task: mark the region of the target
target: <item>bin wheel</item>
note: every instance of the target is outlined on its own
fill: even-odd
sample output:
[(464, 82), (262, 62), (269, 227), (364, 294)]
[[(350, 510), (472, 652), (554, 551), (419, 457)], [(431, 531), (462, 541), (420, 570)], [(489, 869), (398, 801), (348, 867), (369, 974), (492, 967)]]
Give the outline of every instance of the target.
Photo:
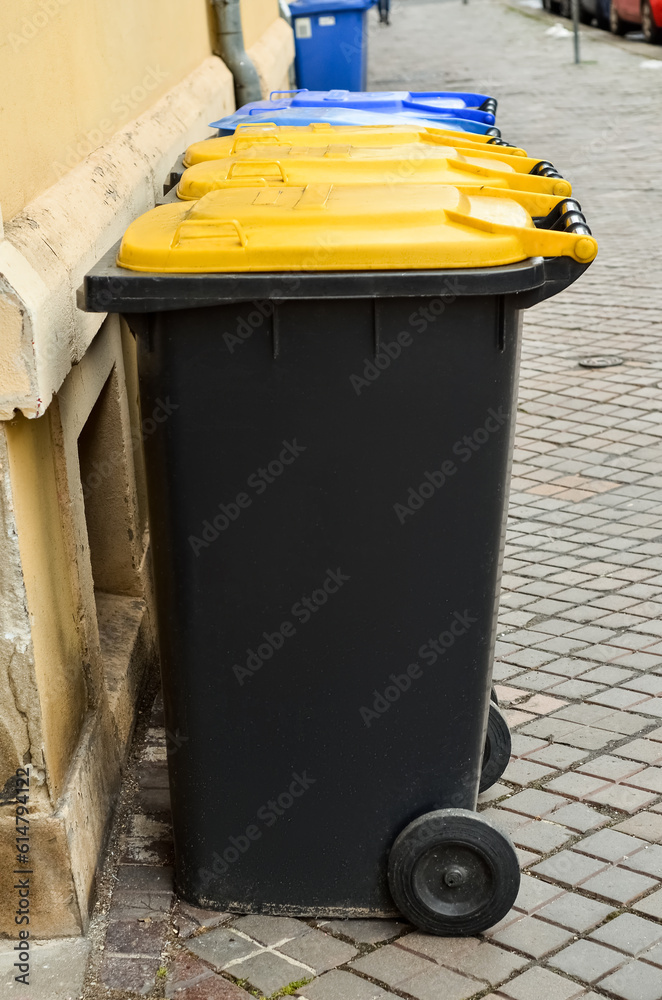
[(492, 703), (498, 706), (499, 704), (498, 696), (494, 687), (491, 688), (491, 693), (490, 697)]
[(390, 853), (388, 875), (390, 890), (395, 903), (405, 918), (424, 932), (448, 936), (475, 935), (493, 926), (510, 910), (518, 893), (520, 878), (517, 856), (509, 838), (481, 815), (464, 809), (443, 809), (425, 814), (410, 823), (398, 836)]
[(498, 781), (504, 772), (510, 760), (512, 746), (510, 731), (506, 720), (496, 702), (490, 702), (484, 752), (479, 787), (479, 792), (484, 792)]

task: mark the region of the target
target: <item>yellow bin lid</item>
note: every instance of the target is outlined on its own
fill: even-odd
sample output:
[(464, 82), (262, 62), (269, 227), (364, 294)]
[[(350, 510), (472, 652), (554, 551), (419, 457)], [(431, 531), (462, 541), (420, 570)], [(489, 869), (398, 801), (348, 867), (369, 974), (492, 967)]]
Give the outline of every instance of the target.
[(417, 142), (443, 145), (466, 149), (473, 149), (503, 157), (526, 156), (525, 150), (514, 147), (500, 146), (489, 142), (490, 137), (469, 133), (449, 131), (434, 128), (422, 129), (407, 125), (349, 126), (334, 126), (323, 123), (314, 123), (308, 126), (278, 126), (268, 123), (239, 126), (233, 135), (215, 137), (197, 142), (188, 147), (183, 160), (185, 167), (207, 160), (223, 158), (243, 150), (271, 145), (318, 146), (349, 144), (356, 146), (392, 146)]
[(538, 176), (515, 168), (514, 163), (535, 166), (537, 161), (521, 158), (501, 159), (469, 154), (453, 147), (420, 143), (413, 143), (389, 147), (371, 147), (347, 144), (330, 144), (326, 146), (301, 146), (279, 145), (242, 151), (216, 160), (197, 163), (186, 169), (176, 191), (181, 200), (193, 200), (232, 181), (236, 183), (302, 186), (311, 183), (337, 183), (390, 185), (406, 183), (439, 183), (447, 185), (502, 187), (566, 197), (572, 193), (571, 183), (559, 177)]
[(545, 215), (563, 199), (497, 189), (481, 190), (438, 185), (398, 185), (388, 189), (366, 185), (311, 184), (304, 187), (234, 186), (208, 193), (195, 203), (170, 203), (151, 210), (129, 225), (122, 242), (116, 263), (135, 271), (167, 272), (321, 271), (487, 267), (514, 263), (536, 256), (566, 256), (588, 264), (597, 254), (597, 243), (592, 236), (536, 228), (531, 215)]

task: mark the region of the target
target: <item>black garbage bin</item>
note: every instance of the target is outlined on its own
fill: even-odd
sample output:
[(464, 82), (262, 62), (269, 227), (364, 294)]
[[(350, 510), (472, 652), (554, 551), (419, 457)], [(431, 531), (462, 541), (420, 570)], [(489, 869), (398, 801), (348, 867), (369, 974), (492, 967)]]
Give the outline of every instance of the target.
[(386, 192), (318, 185), (306, 188), (239, 187), (156, 208), (129, 227), (116, 263), (117, 247), (87, 275), (81, 302), (87, 310), (123, 312), (138, 339), (141, 404), (144, 418), (165, 400), (169, 416), (145, 438), (166, 725), (177, 738), (169, 754), (178, 893), (191, 904), (243, 912), (327, 916), (403, 915), (424, 930), (451, 935), (475, 933), (496, 923), (512, 906), (519, 883), (518, 860), (507, 836), (474, 811), (486, 756), (491, 677), (515, 413), (522, 311), (576, 280), (596, 251), (577, 202), (559, 199), (535, 227), (523, 207), (532, 196), (497, 191), (477, 198), (452, 188), (401, 185)]

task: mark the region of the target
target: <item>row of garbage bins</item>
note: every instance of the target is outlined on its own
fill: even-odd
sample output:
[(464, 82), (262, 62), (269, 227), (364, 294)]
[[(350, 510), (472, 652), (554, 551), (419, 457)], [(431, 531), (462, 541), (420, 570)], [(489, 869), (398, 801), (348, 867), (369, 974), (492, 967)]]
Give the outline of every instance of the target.
[(164, 202), (133, 221), (122, 239), (86, 277), (81, 303), (86, 310), (123, 313), (137, 338), (142, 415), (168, 400), (168, 418), (144, 439), (166, 720), (178, 890), (189, 903), (225, 910), (318, 917), (401, 916), (425, 931), (453, 936), (478, 933), (499, 921), (513, 904), (520, 884), (517, 857), (508, 836), (476, 810), (478, 795), (501, 777), (510, 754), (510, 736), (491, 684), (514, 426), (523, 311), (573, 283), (593, 260), (598, 248), (569, 183), (550, 162), (494, 135), (495, 100), (480, 94), (391, 94), (301, 91), (245, 108), (213, 124), (221, 133), (191, 145), (170, 174)]

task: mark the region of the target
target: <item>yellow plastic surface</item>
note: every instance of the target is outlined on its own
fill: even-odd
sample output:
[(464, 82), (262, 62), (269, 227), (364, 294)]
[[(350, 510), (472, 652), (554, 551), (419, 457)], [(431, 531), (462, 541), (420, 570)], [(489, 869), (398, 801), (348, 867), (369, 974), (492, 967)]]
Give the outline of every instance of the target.
[[(197, 142), (188, 147), (184, 157), (184, 165), (188, 167), (196, 163), (225, 157), (242, 151), (273, 146), (310, 146), (346, 145), (372, 147), (377, 146), (387, 147), (415, 143), (437, 144), (488, 153), (503, 157), (526, 157), (524, 149), (489, 144), (489, 136), (431, 128), (419, 129), (406, 125), (362, 126), (334, 126), (323, 123), (317, 123), (307, 126), (278, 126), (274, 124), (264, 123), (259, 125), (245, 125), (238, 127), (233, 135), (215, 137)], [(264, 155), (272, 155), (270, 150)]]
[(573, 192), (570, 183), (564, 179), (540, 176), (517, 170), (514, 165), (522, 163), (531, 167), (538, 161), (521, 158), (501, 158), (475, 154), (449, 146), (412, 143), (389, 147), (368, 147), (359, 145), (335, 144), (308, 147), (287, 145), (251, 148), (220, 159), (198, 163), (185, 170), (177, 189), (177, 196), (183, 200), (194, 200), (213, 190), (226, 186), (230, 180), (238, 184), (305, 185), (309, 183), (376, 184), (388, 187), (397, 184), (416, 183), (502, 187), (566, 197)]
[(531, 215), (546, 215), (561, 199), (500, 189), (466, 189), (441, 185), (398, 185), (387, 189), (365, 185), (310, 184), (304, 187), (232, 186), (209, 193), (195, 203), (171, 203), (154, 208), (128, 226), (116, 263), (131, 270), (157, 272), (311, 271), (480, 267), (508, 264), (536, 256), (568, 256), (587, 264), (597, 253), (597, 242), (591, 237), (535, 228)]

